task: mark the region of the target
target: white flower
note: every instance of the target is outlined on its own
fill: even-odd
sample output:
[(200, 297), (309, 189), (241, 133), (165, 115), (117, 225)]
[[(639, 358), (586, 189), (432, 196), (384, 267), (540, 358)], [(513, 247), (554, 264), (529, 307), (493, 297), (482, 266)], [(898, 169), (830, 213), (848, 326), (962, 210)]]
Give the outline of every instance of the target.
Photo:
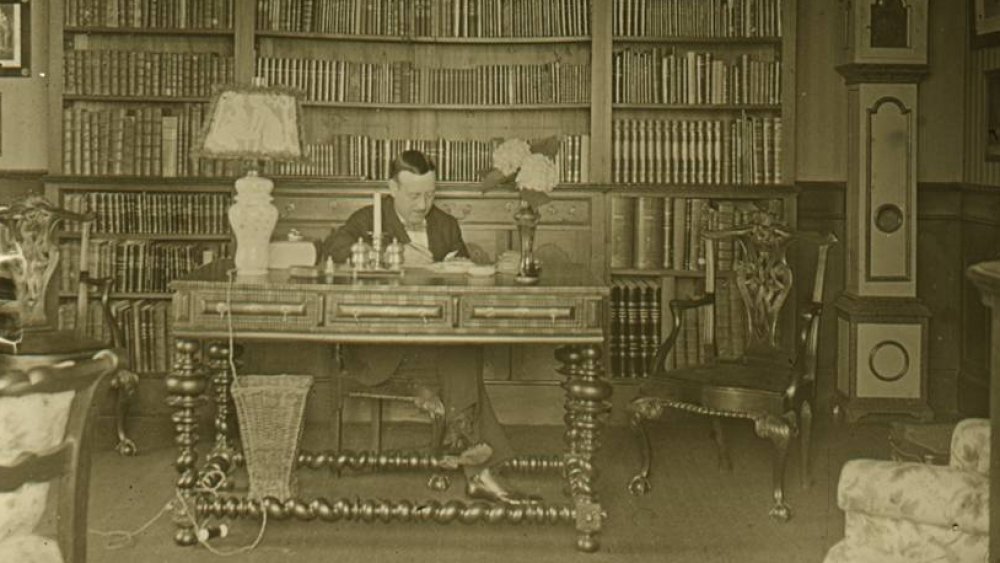
[(546, 156), (541, 154), (530, 154), (522, 163), (516, 177), (516, 182), (518, 189), (542, 192), (550, 192), (559, 182), (558, 170), (554, 162)]
[(522, 163), (531, 153), (530, 145), (526, 141), (514, 138), (506, 140), (493, 151), (493, 166), (505, 176), (509, 176), (515, 172), (521, 167)]

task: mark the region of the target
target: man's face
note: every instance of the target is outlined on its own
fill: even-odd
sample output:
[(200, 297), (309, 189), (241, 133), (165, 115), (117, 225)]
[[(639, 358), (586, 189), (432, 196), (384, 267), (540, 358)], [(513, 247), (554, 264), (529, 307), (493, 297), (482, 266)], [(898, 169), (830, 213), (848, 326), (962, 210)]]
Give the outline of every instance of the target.
[(435, 188), (435, 171), (430, 171), (425, 174), (420, 175), (407, 171), (401, 171), (395, 179), (390, 179), (389, 184), (390, 192), (394, 199), (396, 212), (407, 226), (420, 226), (424, 224), (425, 218), (433, 203)]

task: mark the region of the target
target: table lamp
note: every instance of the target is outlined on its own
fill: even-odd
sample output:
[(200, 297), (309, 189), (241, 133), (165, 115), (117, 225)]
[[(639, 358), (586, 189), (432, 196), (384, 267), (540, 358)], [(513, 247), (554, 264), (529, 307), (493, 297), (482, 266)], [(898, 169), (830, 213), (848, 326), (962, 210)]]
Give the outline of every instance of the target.
[(246, 162), (246, 174), (236, 181), (234, 202), (227, 212), (236, 241), (235, 264), (238, 276), (257, 276), (266, 274), (268, 269), (270, 239), (278, 217), (278, 211), (272, 203), (273, 181), (259, 175), (258, 168), (261, 161), (294, 161), (304, 159), (304, 143), (302, 139), (301, 118), (302, 114), (298, 94), (289, 88), (254, 86), (221, 86), (214, 95), (209, 111), (209, 118), (203, 127), (197, 156), (205, 158), (240, 160)]

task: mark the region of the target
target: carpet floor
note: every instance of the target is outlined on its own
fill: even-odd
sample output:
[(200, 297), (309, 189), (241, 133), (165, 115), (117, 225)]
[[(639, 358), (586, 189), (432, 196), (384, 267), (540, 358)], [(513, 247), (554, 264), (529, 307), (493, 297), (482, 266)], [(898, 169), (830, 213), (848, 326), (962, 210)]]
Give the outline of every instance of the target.
[[(373, 563), (403, 561), (415, 563), (543, 561), (557, 563), (574, 561), (769, 562), (820, 562), (829, 547), (843, 536), (843, 515), (836, 505), (836, 484), (843, 462), (856, 457), (887, 458), (887, 427), (881, 423), (815, 430), (812, 486), (805, 490), (799, 485), (800, 469), (797, 446), (790, 453), (785, 490), (794, 515), (789, 523), (774, 523), (766, 517), (771, 501), (771, 448), (754, 436), (749, 423), (727, 422), (726, 431), (735, 468), (731, 473), (716, 468), (716, 451), (707, 420), (686, 414), (673, 414), (651, 427), (654, 446), (653, 490), (645, 496), (633, 497), (625, 487), (637, 464), (637, 451), (628, 428), (612, 427), (605, 434), (599, 461), (599, 489), (608, 517), (600, 537), (601, 551), (587, 556), (574, 550), (575, 533), (571, 525), (506, 524), (490, 527), (479, 524), (392, 523), (380, 524), (269, 521), (257, 548), (230, 558), (251, 563), (332, 561)], [(123, 458), (108, 450), (96, 453), (92, 471), (88, 558), (91, 563), (132, 562), (201, 563), (223, 559), (202, 547), (182, 548), (173, 544), (173, 523), (165, 513), (123, 547), (116, 547), (97, 531), (135, 530), (154, 517), (173, 495), (175, 449), (146, 449), (137, 458)], [(462, 479), (457, 474), (450, 490), (439, 494), (424, 487), (426, 473), (345, 474), (338, 478), (325, 473), (303, 471), (303, 496), (323, 496), (329, 499), (348, 497), (424, 500), (462, 498)], [(508, 430), (514, 445), (522, 452), (558, 451), (563, 443), (561, 427), (513, 427)], [(554, 476), (509, 474), (507, 479), (525, 491), (540, 493), (546, 500), (565, 502), (559, 481)], [(218, 550), (229, 551), (252, 543), (260, 531), (259, 520), (232, 521), (230, 537), (211, 541)], [(425, 439), (426, 426), (402, 424), (387, 427), (387, 448)], [(304, 447), (319, 438), (306, 434)], [(361, 428), (349, 435), (366, 436)]]

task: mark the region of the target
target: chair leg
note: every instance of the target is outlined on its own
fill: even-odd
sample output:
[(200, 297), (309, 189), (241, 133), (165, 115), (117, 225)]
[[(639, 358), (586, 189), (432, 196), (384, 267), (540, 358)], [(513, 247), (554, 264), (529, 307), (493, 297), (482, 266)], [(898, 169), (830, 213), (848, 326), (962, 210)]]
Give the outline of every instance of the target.
[(629, 407), (630, 413), (629, 417), (630, 425), (637, 437), (640, 454), (640, 471), (633, 476), (628, 485), (629, 492), (635, 496), (644, 495), (652, 489), (649, 478), (651, 470), (652, 455), (651, 446), (645, 423), (646, 419), (652, 420), (662, 415), (662, 406), (655, 398), (640, 398), (633, 401)]
[(723, 429), (723, 420), (719, 418), (712, 418), (712, 430), (713, 438), (716, 443), (718, 452), (718, 463), (719, 469), (731, 472), (733, 469), (733, 465), (725, 439)]
[(755, 432), (759, 437), (770, 440), (774, 446), (772, 483), (774, 504), (769, 512), (771, 518), (778, 521), (785, 522), (791, 518), (791, 510), (784, 497), (784, 475), (787, 457), (788, 446), (795, 429), (794, 415), (787, 414), (781, 417), (766, 415), (754, 419), (755, 427)]
[(801, 468), (801, 473), (800, 478), (802, 487), (806, 488), (810, 487), (812, 482), (811, 475), (810, 454), (813, 413), (809, 402), (803, 402), (800, 408), (799, 417), (800, 462)]
[(115, 447), (119, 454), (125, 456), (135, 456), (138, 452), (134, 441), (127, 436), (126, 425), (128, 411), (138, 383), (138, 377), (132, 372), (122, 370), (116, 373), (110, 387), (116, 392), (116, 414), (115, 419), (118, 442)]

